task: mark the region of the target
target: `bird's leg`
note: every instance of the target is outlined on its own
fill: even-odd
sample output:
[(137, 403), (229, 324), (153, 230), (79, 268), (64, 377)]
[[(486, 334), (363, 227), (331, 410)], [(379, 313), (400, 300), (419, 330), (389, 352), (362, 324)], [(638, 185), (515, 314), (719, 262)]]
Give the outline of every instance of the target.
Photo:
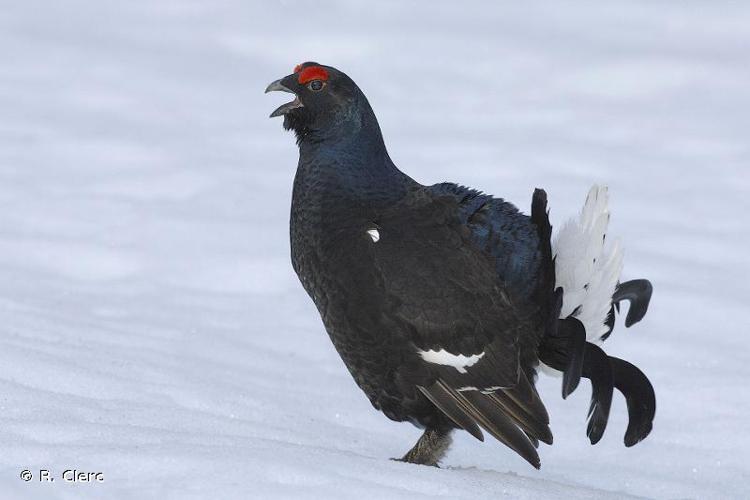
[(443, 458), (452, 442), (452, 429), (432, 429), (428, 428), (423, 434), (411, 450), (410, 450), (400, 459), (395, 460), (411, 463), (438, 467), (438, 462)]

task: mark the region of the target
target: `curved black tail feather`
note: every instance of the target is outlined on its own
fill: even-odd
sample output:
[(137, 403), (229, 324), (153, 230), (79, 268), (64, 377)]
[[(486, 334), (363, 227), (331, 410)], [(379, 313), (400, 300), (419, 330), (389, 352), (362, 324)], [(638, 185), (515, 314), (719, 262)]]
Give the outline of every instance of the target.
[(578, 319), (571, 317), (563, 319), (556, 319), (552, 322), (553, 326), (548, 327), (546, 336), (539, 348), (539, 359), (548, 366), (563, 372), (562, 395), (564, 400), (578, 387), (583, 370), (586, 339), (585, 327)]
[(562, 395), (564, 400), (578, 387), (583, 370), (586, 339), (586, 333), (585, 328), (581, 322), (574, 318), (570, 317), (559, 321), (558, 327), (561, 331), (563, 337), (567, 337), (567, 365), (563, 372)]
[(596, 444), (604, 434), (608, 420), (613, 395), (614, 379), (610, 359), (602, 349), (594, 344), (586, 342), (585, 347), (585, 352), (582, 375), (591, 381), (592, 393), (587, 426), (587, 435), (592, 445)]
[(629, 327), (643, 319), (647, 311), (653, 291), (653, 287), (649, 281), (645, 279), (638, 279), (625, 282), (618, 285), (612, 298), (614, 304), (619, 304), (623, 300), (630, 300), (630, 307), (626, 317), (625, 326)]
[(608, 331), (601, 336), (601, 340), (606, 340), (611, 334), (614, 327), (615, 317), (615, 309), (619, 314), (620, 306), (620, 301), (627, 300), (631, 303), (625, 321), (625, 326), (628, 328), (642, 320), (647, 312), (653, 290), (651, 283), (645, 279), (637, 279), (619, 283), (612, 297), (612, 304), (605, 323), (608, 327)]
[(633, 446), (647, 437), (652, 429), (656, 408), (656, 401), (653, 386), (643, 372), (631, 363), (615, 357), (609, 356), (614, 385), (625, 397), (629, 416), (629, 423), (624, 438), (624, 442), (627, 447)]

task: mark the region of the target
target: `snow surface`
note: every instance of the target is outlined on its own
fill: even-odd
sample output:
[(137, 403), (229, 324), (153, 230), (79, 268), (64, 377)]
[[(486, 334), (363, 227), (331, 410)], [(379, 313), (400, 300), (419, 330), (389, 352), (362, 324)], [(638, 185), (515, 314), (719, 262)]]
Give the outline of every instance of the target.
[[(105, 498), (109, 499), (294, 498), (750, 498), (750, 356), (748, 348), (750, 161), (750, 3), (712, 1), (524, 2), (502, 3), (361, 1), (329, 2), (4, 0), (0, 18), (0, 498)], [(543, 378), (539, 388), (551, 414), (555, 445), (541, 447), (542, 471), (536, 471), (501, 444), (459, 435), (441, 470), (388, 461), (404, 453), (420, 435), (418, 429), (389, 421), (371, 408), (338, 358), (288, 262), (288, 209), (297, 153), (292, 136), (266, 116), (288, 96), (262, 94), (266, 85), (307, 59), (340, 67), (361, 84), (378, 114), (393, 159), (422, 183), (456, 180), (512, 200), (528, 211), (533, 186), (548, 189), (554, 224), (578, 212), (592, 183), (610, 185), (613, 235), (622, 237), (626, 250), (624, 279), (648, 277), (656, 289), (646, 321), (630, 330), (618, 327), (605, 349), (640, 366), (653, 381), (659, 402), (652, 436), (631, 450), (621, 444), (627, 420), (624, 402), (617, 395), (603, 442), (590, 447), (585, 435), (588, 383), (563, 402), (558, 380)], [(48, 469), (57, 477), (66, 468), (104, 472), (103, 484), (23, 483), (19, 471)]]

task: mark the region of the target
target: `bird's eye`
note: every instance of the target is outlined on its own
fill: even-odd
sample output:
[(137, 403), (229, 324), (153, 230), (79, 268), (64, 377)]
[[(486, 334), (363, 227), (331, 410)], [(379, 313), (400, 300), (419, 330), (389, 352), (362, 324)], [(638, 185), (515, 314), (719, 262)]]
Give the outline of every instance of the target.
[(307, 85), (310, 90), (315, 91), (320, 91), (325, 85), (324, 81), (318, 80), (313, 80)]

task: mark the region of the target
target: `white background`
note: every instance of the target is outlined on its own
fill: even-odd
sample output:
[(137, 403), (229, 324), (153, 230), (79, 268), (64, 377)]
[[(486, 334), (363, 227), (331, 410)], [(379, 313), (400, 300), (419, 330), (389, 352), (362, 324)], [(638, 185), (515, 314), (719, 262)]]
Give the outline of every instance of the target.
[[(750, 7), (739, 2), (423, 2), (205, 2), (3, 0), (0, 17), (0, 498), (159, 498), (593, 498), (639, 496), (661, 498), (749, 498), (750, 452), (748, 209), (750, 205)], [(377, 112), (393, 161), (420, 182), (458, 181), (505, 198), (528, 210), (534, 186), (548, 190), (554, 224), (577, 212), (594, 181), (610, 185), (613, 233), (623, 238), (626, 250), (624, 279), (648, 277), (656, 290), (646, 321), (627, 331), (619, 325), (605, 349), (642, 367), (655, 385), (659, 407), (652, 435), (631, 450), (621, 444), (627, 421), (625, 403), (617, 396), (604, 440), (592, 448), (584, 435), (589, 389), (586, 381), (567, 402), (560, 399), (559, 380), (543, 378), (539, 386), (551, 416), (555, 445), (541, 447), (542, 471), (536, 471), (502, 445), (459, 435), (441, 470), (390, 462), (413, 445), (420, 431), (377, 414), (352, 381), (325, 334), (316, 311), (294, 276), (288, 257), (288, 210), (297, 154), (292, 135), (266, 116), (289, 96), (263, 94), (264, 86), (307, 59), (338, 67), (360, 84)], [(66, 468), (104, 472), (104, 484), (64, 484), (59, 476)], [(23, 468), (52, 470), (56, 483), (22, 482), (18, 475)]]

